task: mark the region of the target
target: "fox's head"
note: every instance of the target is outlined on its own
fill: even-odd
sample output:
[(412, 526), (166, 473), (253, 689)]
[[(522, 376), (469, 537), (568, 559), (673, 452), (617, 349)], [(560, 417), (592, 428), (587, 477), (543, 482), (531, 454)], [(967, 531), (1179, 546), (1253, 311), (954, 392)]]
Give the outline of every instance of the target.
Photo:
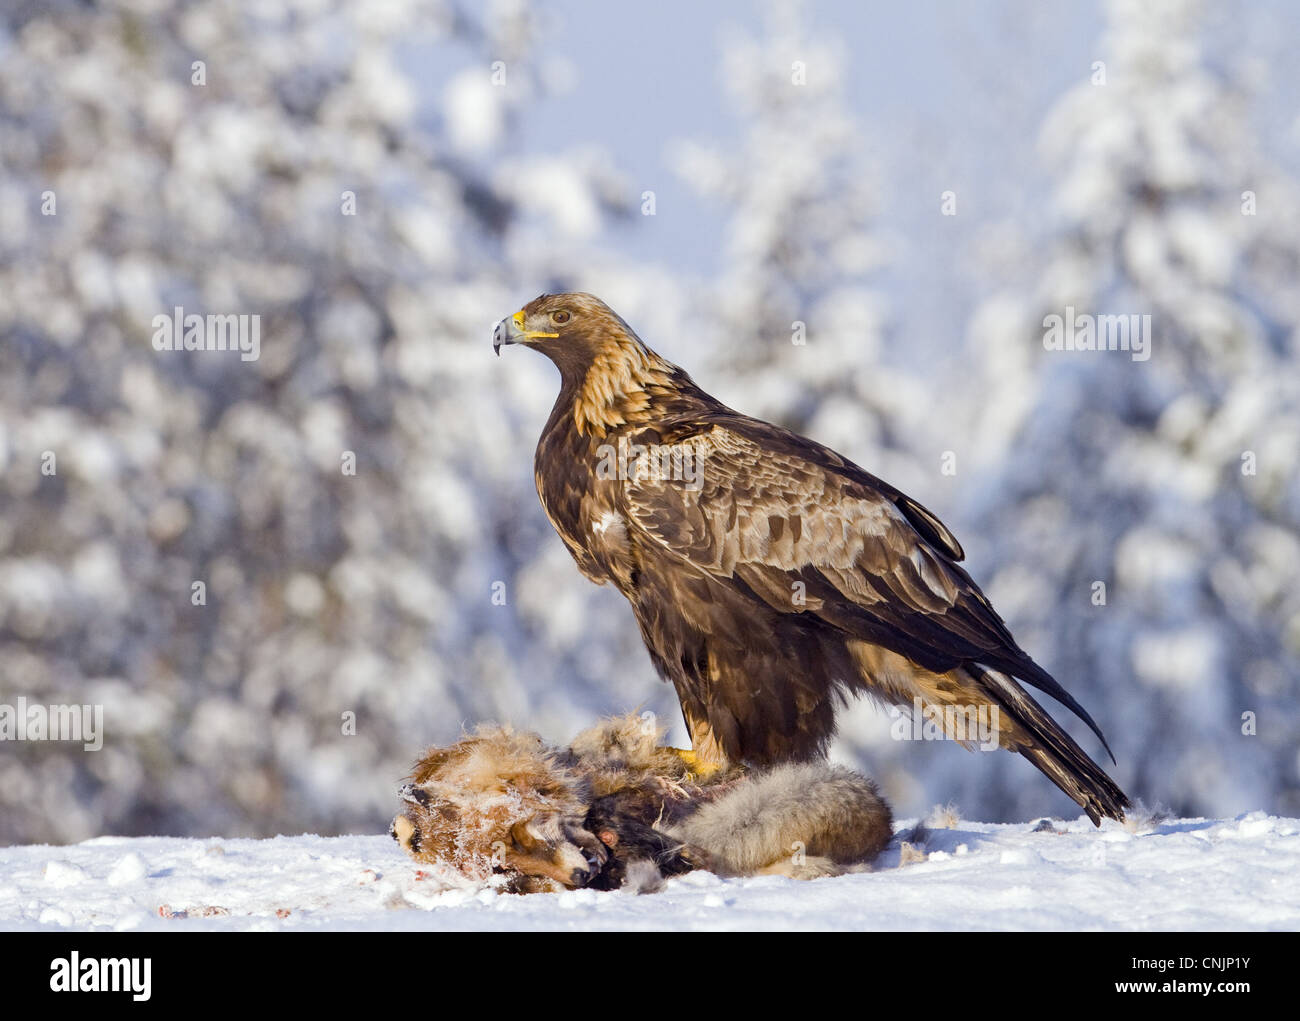
[(392, 823), (391, 834), (417, 861), (448, 864), (464, 874), (483, 878), (504, 875), (519, 888), (536, 889), (553, 882), (557, 888), (583, 887), (598, 875), (607, 857), (604, 847), (583, 827), (590, 797), (587, 783), (536, 735), (517, 732), (509, 727), (484, 728), (450, 747), (431, 750), (418, 764), (400, 793), (404, 806)]

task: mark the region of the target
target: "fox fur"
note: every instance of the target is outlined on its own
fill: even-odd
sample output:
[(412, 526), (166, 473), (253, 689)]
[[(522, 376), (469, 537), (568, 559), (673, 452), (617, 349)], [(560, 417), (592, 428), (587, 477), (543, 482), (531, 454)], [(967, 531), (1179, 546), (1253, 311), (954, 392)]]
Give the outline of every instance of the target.
[(697, 774), (690, 754), (660, 744), (662, 732), (640, 716), (610, 718), (578, 735), (568, 748), (551, 747), (535, 734), (487, 725), (451, 746), (427, 751), (401, 791), (402, 808), (394, 820), (391, 834), (417, 861), (445, 863), (476, 879), (504, 876), (506, 888), (520, 893), (579, 888), (612, 889), (626, 885), (652, 889), (664, 877), (702, 868), (726, 876), (776, 874), (808, 879), (863, 868), (892, 838), (892, 814), (871, 780), (853, 771), (821, 762), (786, 764), (754, 772), (732, 765)]

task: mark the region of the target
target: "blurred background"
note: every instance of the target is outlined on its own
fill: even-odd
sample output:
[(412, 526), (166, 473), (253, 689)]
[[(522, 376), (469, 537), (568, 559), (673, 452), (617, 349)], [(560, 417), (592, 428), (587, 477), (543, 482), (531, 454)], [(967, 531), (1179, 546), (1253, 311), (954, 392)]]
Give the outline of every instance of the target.
[[(707, 4), (662, 0), (648, 8), (592, 2), (5, 0), (0, 12), (0, 702), (103, 704), (104, 747), (0, 741), (0, 843), (71, 842), (102, 834), (255, 835), (384, 831), (415, 754), (482, 720), (510, 721), (562, 742), (600, 714), (649, 709), (687, 741), (672, 690), (656, 678), (623, 598), (583, 580), (544, 517), (532, 484), (532, 451), (559, 384), (550, 362), (520, 349), (491, 354), (490, 325), (544, 290), (592, 290), (720, 400), (819, 438), (932, 508), (961, 538), (972, 570), (1023, 646), (1091, 710), (1117, 754), (1113, 775), (1131, 795), (1183, 815), (1300, 814), (1300, 286), (1300, 71), (1292, 53), (1300, 9), (1284, 1), (1219, 6), (1176, 0), (1136, 3)], [(875, 774), (903, 817), (952, 799), (967, 818), (1010, 822), (1079, 811), (1022, 759), (890, 739), (888, 716), (864, 703), (845, 713), (834, 756)], [(1151, 314), (1152, 357), (1044, 350), (1044, 317), (1069, 307), (1088, 314)], [(261, 356), (154, 350), (154, 319), (179, 305), (188, 313), (261, 315)], [(1070, 721), (1071, 732), (1101, 761), (1096, 739)]]

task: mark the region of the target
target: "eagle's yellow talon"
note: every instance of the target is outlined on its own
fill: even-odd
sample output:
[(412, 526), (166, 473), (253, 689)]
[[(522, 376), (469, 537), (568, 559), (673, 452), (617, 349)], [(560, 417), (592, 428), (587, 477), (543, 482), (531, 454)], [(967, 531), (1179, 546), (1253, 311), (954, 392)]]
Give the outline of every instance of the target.
[(692, 749), (675, 749), (671, 749), (679, 758), (687, 769), (690, 777), (704, 779), (716, 773), (721, 767), (718, 763), (702, 758)]

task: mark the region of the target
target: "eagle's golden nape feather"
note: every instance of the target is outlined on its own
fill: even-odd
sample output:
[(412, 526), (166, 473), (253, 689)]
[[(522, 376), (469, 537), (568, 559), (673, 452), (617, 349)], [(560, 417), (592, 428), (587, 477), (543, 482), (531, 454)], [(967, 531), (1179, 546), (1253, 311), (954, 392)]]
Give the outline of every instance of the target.
[(699, 388), (685, 372), (651, 351), (616, 313), (590, 294), (541, 295), (496, 327), (494, 347), (518, 342), (547, 354), (560, 370), (562, 387), (535, 453), (535, 476), (543, 508), (583, 573), (598, 584), (612, 583), (629, 599), (657, 672), (675, 686), (698, 760), (713, 764), (803, 762), (823, 755), (835, 731), (835, 711), (848, 695), (869, 694), (890, 705), (997, 706), (1005, 729), (999, 746), (1021, 753), (1097, 821), (1103, 816), (1122, 820), (1129, 799), (1021, 687), (1022, 682), (1054, 696), (1105, 740), (1087, 712), (1018, 646), (1000, 617), (961, 565), (963, 549), (944, 524), (923, 506), (819, 443), (727, 408)]

